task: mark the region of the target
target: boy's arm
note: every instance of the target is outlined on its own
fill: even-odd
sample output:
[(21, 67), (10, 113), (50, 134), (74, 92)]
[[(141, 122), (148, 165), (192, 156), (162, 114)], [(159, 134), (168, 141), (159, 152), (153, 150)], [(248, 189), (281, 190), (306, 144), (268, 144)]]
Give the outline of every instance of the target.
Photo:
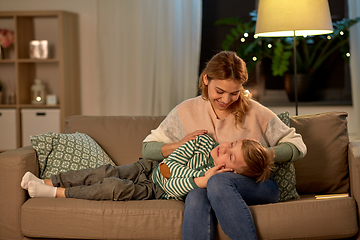
[(206, 172), (204, 176), (195, 178), (194, 179), (195, 184), (200, 188), (205, 188), (207, 187), (207, 183), (210, 177), (218, 173), (225, 172), (233, 172), (233, 169), (225, 169), (225, 164), (219, 166), (215, 166), (211, 168)]
[(206, 136), (198, 136), (195, 140), (191, 140), (185, 143), (177, 149), (166, 159), (159, 165), (159, 172), (154, 180), (158, 185), (162, 187), (165, 192), (170, 196), (178, 199), (182, 199), (188, 192), (195, 188), (198, 188), (197, 184), (194, 182), (194, 178), (202, 177), (206, 174), (202, 171), (197, 171), (186, 166), (189, 160), (194, 157), (196, 151), (200, 148), (203, 150), (212, 148), (213, 141), (209, 141), (210, 137)]
[(158, 167), (155, 171), (153, 175), (153, 181), (159, 186), (166, 192), (168, 196), (179, 200), (183, 200), (187, 193), (194, 189), (199, 187), (194, 180), (205, 175), (205, 173), (201, 171), (196, 171), (185, 166), (177, 161), (169, 160), (171, 159), (167, 159), (160, 163)]
[(184, 173), (182, 177), (172, 177), (172, 176), (168, 179), (162, 176), (160, 180), (162, 189), (171, 197), (182, 200), (190, 191), (198, 187), (199, 186), (195, 183), (195, 179), (204, 176), (204, 172), (199, 172), (197, 171), (187, 176)]

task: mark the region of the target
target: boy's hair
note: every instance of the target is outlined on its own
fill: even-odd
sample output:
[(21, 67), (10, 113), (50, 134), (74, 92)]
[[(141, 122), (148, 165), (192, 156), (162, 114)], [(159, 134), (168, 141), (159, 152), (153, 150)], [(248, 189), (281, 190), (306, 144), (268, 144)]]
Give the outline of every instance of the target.
[(242, 142), (242, 147), (244, 159), (246, 163), (246, 167), (243, 168), (239, 173), (246, 176), (250, 177), (256, 180), (257, 182), (262, 181), (262, 182), (269, 178), (274, 167), (274, 151), (269, 150), (261, 145), (258, 141), (249, 139), (243, 139)]

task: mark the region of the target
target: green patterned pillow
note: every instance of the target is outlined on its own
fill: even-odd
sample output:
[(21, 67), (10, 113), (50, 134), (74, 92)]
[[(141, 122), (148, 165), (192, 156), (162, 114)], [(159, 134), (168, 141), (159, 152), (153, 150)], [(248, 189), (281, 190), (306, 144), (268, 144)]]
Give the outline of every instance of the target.
[[(295, 184), (296, 186), (295, 168), (292, 162), (276, 162), (275, 164), (276, 168), (274, 171), (274, 177), (279, 187), (280, 191), (280, 196), (279, 200), (280, 202), (285, 201), (292, 199), (299, 199), (300, 197), (296, 189)], [(285, 123), (286, 125), (290, 127), (290, 125), (289, 112), (285, 112), (283, 113), (277, 114), (281, 121)]]
[(116, 165), (100, 146), (89, 136), (83, 133), (66, 134), (52, 133), (47, 133), (35, 136), (30, 136), (30, 141), (38, 156), (40, 172), (40, 179), (48, 178), (61, 172), (91, 168), (95, 168), (107, 164)]

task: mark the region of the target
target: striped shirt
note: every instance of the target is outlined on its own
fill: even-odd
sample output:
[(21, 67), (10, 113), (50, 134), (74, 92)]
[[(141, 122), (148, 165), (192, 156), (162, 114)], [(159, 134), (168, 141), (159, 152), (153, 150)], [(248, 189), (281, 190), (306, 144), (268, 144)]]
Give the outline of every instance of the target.
[[(161, 198), (170, 199), (183, 200), (189, 191), (199, 187), (194, 183), (194, 178), (204, 176), (206, 171), (214, 166), (213, 160), (210, 154), (211, 150), (218, 145), (209, 135), (205, 134), (206, 135), (200, 135), (195, 139), (187, 142), (173, 152), (170, 156), (163, 160), (155, 170), (152, 177), (154, 183), (163, 189), (165, 193)], [(170, 170), (170, 178), (168, 179), (162, 175), (159, 168), (160, 164), (166, 164)]]

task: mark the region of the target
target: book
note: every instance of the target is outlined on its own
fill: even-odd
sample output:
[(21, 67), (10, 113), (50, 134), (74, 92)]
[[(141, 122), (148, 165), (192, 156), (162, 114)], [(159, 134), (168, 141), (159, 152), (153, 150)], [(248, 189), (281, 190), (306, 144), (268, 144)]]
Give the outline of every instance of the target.
[(338, 198), (349, 197), (349, 194), (347, 193), (343, 193), (345, 194), (334, 194), (320, 195), (316, 195), (315, 198), (318, 199), (325, 199)]

